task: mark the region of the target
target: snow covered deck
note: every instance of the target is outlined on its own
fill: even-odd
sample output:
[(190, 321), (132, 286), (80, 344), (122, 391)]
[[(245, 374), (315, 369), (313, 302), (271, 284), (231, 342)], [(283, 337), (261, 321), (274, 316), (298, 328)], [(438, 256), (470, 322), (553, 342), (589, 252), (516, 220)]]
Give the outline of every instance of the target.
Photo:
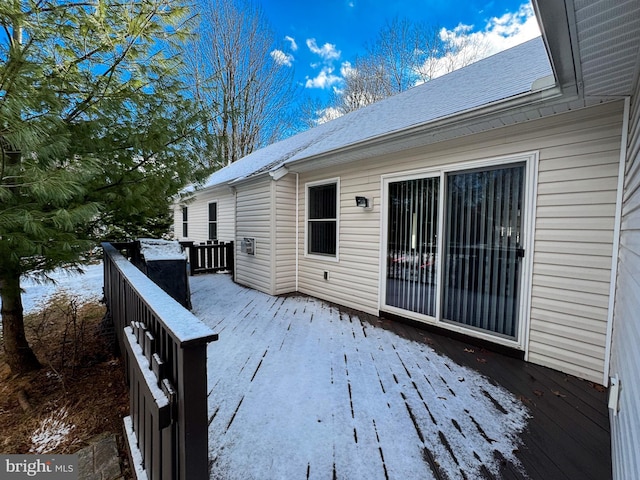
[(304, 296), (274, 297), (233, 284), (228, 275), (215, 274), (191, 277), (193, 312), (219, 334), (219, 340), (208, 347), (209, 420), (211, 479), (465, 479), (603, 479), (612, 478), (606, 393), (591, 383), (398, 323), (355, 312)]

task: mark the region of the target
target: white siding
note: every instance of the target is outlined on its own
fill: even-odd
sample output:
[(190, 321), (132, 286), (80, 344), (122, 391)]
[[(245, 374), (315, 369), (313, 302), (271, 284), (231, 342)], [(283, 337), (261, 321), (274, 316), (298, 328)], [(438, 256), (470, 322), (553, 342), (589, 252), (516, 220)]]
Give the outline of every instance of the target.
[(539, 175), (532, 297), (529, 360), (597, 382), (602, 383), (605, 360), (605, 350), (616, 195), (618, 180), (622, 115), (619, 109), (614, 116), (603, 120), (600, 125), (589, 122), (587, 128), (566, 133), (564, 143), (540, 151)]
[[(235, 280), (241, 284), (269, 294), (273, 294), (272, 242), (273, 238), (272, 225), (272, 181), (268, 178), (263, 177), (262, 179), (242, 184), (237, 186), (236, 201), (237, 220), (236, 245), (236, 261)], [(249, 255), (241, 252), (241, 240), (246, 237), (255, 239), (255, 255)]]
[[(381, 175), (533, 151), (539, 151), (538, 215), (536, 225), (529, 353), (531, 361), (601, 383), (603, 374), (606, 326), (617, 178), (617, 162), (619, 155), (622, 102), (610, 104), (568, 113), (425, 147), (301, 175), (300, 184), (339, 176), (341, 184), (340, 253), (338, 263), (303, 256), (304, 244), (300, 243), (299, 291), (374, 314), (379, 310), (380, 216)], [(373, 199), (373, 211), (355, 207), (355, 195), (363, 195)], [(304, 188), (299, 189), (301, 238), (304, 230)], [(329, 280), (324, 280), (323, 271), (329, 271)]]
[(274, 294), (282, 294), (296, 291), (296, 240), (295, 236), (296, 228), (296, 175), (288, 175), (274, 183), (275, 195), (275, 207), (274, 211), (275, 217), (273, 238), (275, 243), (274, 247), (273, 266), (275, 274)]
[[(349, 166), (340, 172), (340, 203), (338, 239), (339, 245), (339, 262), (332, 260), (326, 261), (319, 257), (304, 256), (305, 202), (305, 182), (320, 181), (337, 176), (334, 169), (309, 176), (305, 175), (303, 183), (301, 175), (299, 193), (300, 207), (299, 211), (300, 227), (300, 268), (299, 291), (374, 314), (378, 312), (378, 291), (380, 226), (379, 217), (380, 208), (379, 195), (379, 174), (371, 177), (362, 174), (362, 164)], [(373, 210), (365, 210), (355, 205), (355, 195), (365, 195), (373, 199)], [(324, 280), (324, 272), (328, 272), (328, 279)]]
[(627, 154), (626, 173), (619, 261), (610, 371), (610, 375), (619, 375), (622, 388), (620, 394), (619, 411), (617, 416), (610, 415), (612, 433), (613, 467), (614, 479), (619, 480), (640, 478), (640, 456), (637, 449), (640, 441), (640, 252), (640, 90), (637, 90), (632, 103)]
[[(176, 239), (203, 242), (208, 240), (208, 204), (212, 202), (217, 202), (218, 228), (218, 240), (227, 242), (235, 240), (235, 198), (230, 188), (226, 186), (201, 191), (195, 193), (192, 199), (183, 204), (176, 204), (174, 207), (174, 235)], [(188, 206), (188, 238), (182, 237), (182, 205)]]

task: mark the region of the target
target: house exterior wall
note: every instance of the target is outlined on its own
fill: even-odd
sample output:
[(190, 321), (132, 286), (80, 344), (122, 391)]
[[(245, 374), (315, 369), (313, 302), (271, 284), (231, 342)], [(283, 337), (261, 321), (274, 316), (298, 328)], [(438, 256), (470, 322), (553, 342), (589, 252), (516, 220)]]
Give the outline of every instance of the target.
[[(236, 210), (237, 214), (236, 227), (236, 256), (235, 279), (238, 283), (272, 295), (274, 288), (273, 250), (275, 239), (273, 228), (273, 182), (267, 176), (260, 179), (238, 185), (236, 193)], [(250, 255), (241, 252), (241, 243), (244, 238), (255, 238), (255, 255)]]
[(610, 412), (611, 429), (612, 433), (613, 467), (614, 479), (640, 478), (640, 457), (637, 451), (640, 440), (640, 350), (638, 346), (640, 342), (640, 91), (638, 87), (632, 100), (628, 133), (626, 171), (622, 216), (615, 309), (613, 328), (610, 376), (619, 376), (621, 386), (619, 404), (619, 411), (616, 416)]
[[(230, 188), (226, 186), (195, 192), (193, 199), (185, 203), (175, 203), (174, 208), (174, 238), (181, 240), (188, 240), (196, 242), (204, 242), (209, 239), (208, 230), (208, 205), (212, 202), (217, 202), (218, 228), (218, 240), (227, 242), (235, 240), (235, 200), (234, 195)], [(188, 206), (188, 235), (186, 239), (183, 235), (182, 206)]]
[(274, 251), (272, 258), (275, 275), (273, 294), (280, 294), (288, 293), (296, 291), (296, 182), (297, 176), (289, 174), (276, 182), (272, 182), (275, 220), (272, 225), (274, 229), (274, 235), (275, 243), (273, 247)]
[[(301, 174), (299, 181), (299, 291), (304, 293), (375, 314), (379, 312), (379, 299), (381, 244), (381, 176), (433, 167), (535, 151), (539, 154), (537, 195), (528, 352), (530, 361), (601, 383), (603, 376), (617, 181), (623, 103), (617, 102), (533, 121), (422, 148)], [(305, 203), (305, 183), (340, 177), (339, 258), (325, 260), (304, 255)], [(373, 210), (364, 210), (355, 205), (355, 195), (368, 196), (373, 202)]]

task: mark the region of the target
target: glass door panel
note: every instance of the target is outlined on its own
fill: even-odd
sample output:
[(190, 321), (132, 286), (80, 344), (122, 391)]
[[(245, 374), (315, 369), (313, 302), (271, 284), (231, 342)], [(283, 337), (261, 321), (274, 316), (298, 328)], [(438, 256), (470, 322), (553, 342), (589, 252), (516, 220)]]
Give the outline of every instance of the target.
[(437, 250), (438, 214), (440, 177), (431, 177), (389, 183), (388, 204), (387, 257), (386, 288), (386, 305), (431, 316), (436, 316)]
[(521, 259), (524, 253), (521, 247), (524, 165), (518, 165), (479, 171), (448, 174), (446, 180), (445, 223), (442, 305), (442, 319), (448, 321), (513, 338), (517, 336), (520, 285)]

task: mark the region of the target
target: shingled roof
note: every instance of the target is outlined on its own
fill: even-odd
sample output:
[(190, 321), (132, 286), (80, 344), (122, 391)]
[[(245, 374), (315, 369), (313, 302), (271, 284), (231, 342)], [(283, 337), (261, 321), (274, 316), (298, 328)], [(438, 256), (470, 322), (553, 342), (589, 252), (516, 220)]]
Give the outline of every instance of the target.
[(533, 92), (535, 81), (548, 77), (553, 73), (543, 41), (539, 37), (512, 48), (373, 104), (258, 150), (211, 175), (202, 188), (207, 188), (236, 181), (334, 151), (375, 139), (401, 133), (410, 129), (468, 113), (474, 110)]

